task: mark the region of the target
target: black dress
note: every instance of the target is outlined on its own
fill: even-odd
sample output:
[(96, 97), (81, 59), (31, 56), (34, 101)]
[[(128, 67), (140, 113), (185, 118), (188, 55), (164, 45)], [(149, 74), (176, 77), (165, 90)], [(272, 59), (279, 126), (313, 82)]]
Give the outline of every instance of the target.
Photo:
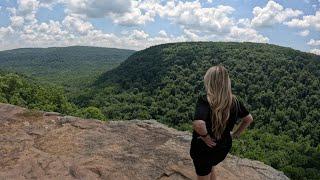
[[(193, 132), (190, 149), (190, 155), (192, 159), (197, 175), (202, 176), (207, 175), (211, 172), (211, 168), (219, 163), (224, 160), (230, 150), (232, 146), (232, 138), (230, 134), (235, 124), (239, 119), (244, 117), (248, 115), (249, 113), (242, 102), (239, 100), (236, 107), (233, 103), (230, 110), (230, 115), (225, 129), (220, 140), (216, 141), (216, 146), (212, 147), (212, 148), (207, 145), (203, 140), (198, 138), (199, 135), (194, 129)], [(200, 95), (197, 100), (195, 112), (193, 120), (205, 120), (207, 130), (210, 136), (213, 137), (213, 133), (211, 131), (211, 125), (212, 127), (210, 116), (211, 118), (211, 109), (205, 95)]]

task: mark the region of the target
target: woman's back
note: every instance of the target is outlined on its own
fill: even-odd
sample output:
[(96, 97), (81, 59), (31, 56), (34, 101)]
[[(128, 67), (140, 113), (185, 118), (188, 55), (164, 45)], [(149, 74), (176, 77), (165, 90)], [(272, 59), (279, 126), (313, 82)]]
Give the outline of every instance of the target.
[(236, 96), (233, 95), (231, 85), (231, 81), (227, 71), (223, 66), (219, 65), (218, 66), (214, 66), (208, 69), (204, 77), (204, 86), (206, 91), (204, 95), (199, 95), (196, 105), (195, 112), (193, 119), (193, 137), (191, 141), (190, 151), (190, 155), (193, 161), (198, 176), (206, 176), (212, 172), (214, 168), (214, 166), (223, 161), (231, 149), (232, 145), (232, 137), (238, 137), (243, 130), (252, 122), (251, 116), (248, 116), (247, 120), (242, 122), (235, 132), (230, 135), (237, 120), (249, 115), (248, 111), (245, 107), (242, 102), (238, 100)]
[[(227, 155), (230, 151), (232, 146), (232, 138), (230, 132), (233, 128), (238, 119), (247, 116), (249, 113), (241, 101), (240, 100), (237, 107), (235, 104), (230, 108), (230, 115), (227, 121), (228, 121), (221, 137), (219, 140), (215, 141), (216, 145), (210, 148), (200, 137), (202, 137), (193, 129), (193, 137), (191, 141), (190, 151), (189, 153), (192, 158), (198, 175), (206, 175), (210, 170), (211, 172), (211, 167), (216, 165), (225, 159)], [(212, 124), (210, 116), (212, 112), (209, 104), (206, 99), (206, 95), (199, 95), (196, 105), (196, 108), (193, 120), (201, 120), (205, 121), (207, 131), (209, 135), (213, 138), (213, 134), (211, 130)]]
[[(211, 130), (212, 127), (211, 116), (212, 111), (209, 104), (207, 100), (206, 94), (201, 94), (203, 95), (199, 95), (196, 105), (196, 108), (193, 120), (203, 120), (205, 121), (207, 130), (209, 134), (213, 139), (215, 137), (214, 136)], [(238, 119), (242, 118), (248, 115), (249, 111), (247, 109), (244, 105), (242, 101), (238, 100), (238, 104), (237, 106), (235, 101), (230, 108), (230, 113), (229, 117), (227, 121), (226, 127), (224, 131), (222, 136), (221, 141), (225, 138), (228, 138), (235, 124), (236, 122), (237, 124)], [(200, 137), (194, 129), (193, 134), (193, 138), (195, 138)]]

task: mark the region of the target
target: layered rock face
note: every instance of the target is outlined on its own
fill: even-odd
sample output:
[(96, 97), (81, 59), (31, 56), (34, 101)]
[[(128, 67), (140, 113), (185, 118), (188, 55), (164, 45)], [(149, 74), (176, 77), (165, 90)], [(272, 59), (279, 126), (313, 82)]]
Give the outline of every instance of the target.
[[(87, 120), (69, 116), (63, 116), (58, 113), (33, 111), (16, 106), (0, 103), (0, 179), (80, 179), (135, 180), (151, 180), (158, 179), (162, 180), (197, 179), (189, 153), (191, 134), (175, 130), (153, 120), (139, 120), (102, 122), (97, 120)], [(217, 166), (218, 179), (224, 180), (255, 179), (288, 179), (284, 174), (260, 162), (228, 155), (226, 159)]]

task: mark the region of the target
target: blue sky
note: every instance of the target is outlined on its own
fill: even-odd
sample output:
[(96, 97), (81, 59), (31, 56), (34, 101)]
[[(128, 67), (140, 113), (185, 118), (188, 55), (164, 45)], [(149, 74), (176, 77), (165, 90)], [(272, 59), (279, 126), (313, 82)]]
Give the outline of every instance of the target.
[(313, 53), (320, 54), (320, 0), (275, 0), (271, 1), (263, 0), (199, 0), (195, 1), (177, 0), (2, 0), (0, 4), (0, 50), (27, 47), (40, 47), (84, 45), (123, 48), (139, 50), (153, 45), (170, 42), (193, 41), (248, 41), (275, 44)]

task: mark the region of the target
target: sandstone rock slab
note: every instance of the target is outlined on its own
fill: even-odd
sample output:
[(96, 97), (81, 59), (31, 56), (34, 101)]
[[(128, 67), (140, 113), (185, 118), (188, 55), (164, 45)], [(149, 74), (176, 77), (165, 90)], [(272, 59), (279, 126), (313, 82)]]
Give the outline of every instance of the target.
[[(0, 103), (0, 179), (89, 179), (132, 180), (136, 179), (183, 180), (196, 178), (189, 152), (191, 137), (190, 133), (175, 130), (153, 120), (139, 120), (102, 122), (97, 120), (85, 120), (70, 116), (64, 116), (58, 113), (37, 112), (16, 106)], [(227, 159), (217, 166), (218, 179), (229, 180), (253, 179), (257, 180), (261, 179), (288, 179), (284, 174), (260, 162), (247, 159), (242, 159), (232, 155), (228, 155)]]

